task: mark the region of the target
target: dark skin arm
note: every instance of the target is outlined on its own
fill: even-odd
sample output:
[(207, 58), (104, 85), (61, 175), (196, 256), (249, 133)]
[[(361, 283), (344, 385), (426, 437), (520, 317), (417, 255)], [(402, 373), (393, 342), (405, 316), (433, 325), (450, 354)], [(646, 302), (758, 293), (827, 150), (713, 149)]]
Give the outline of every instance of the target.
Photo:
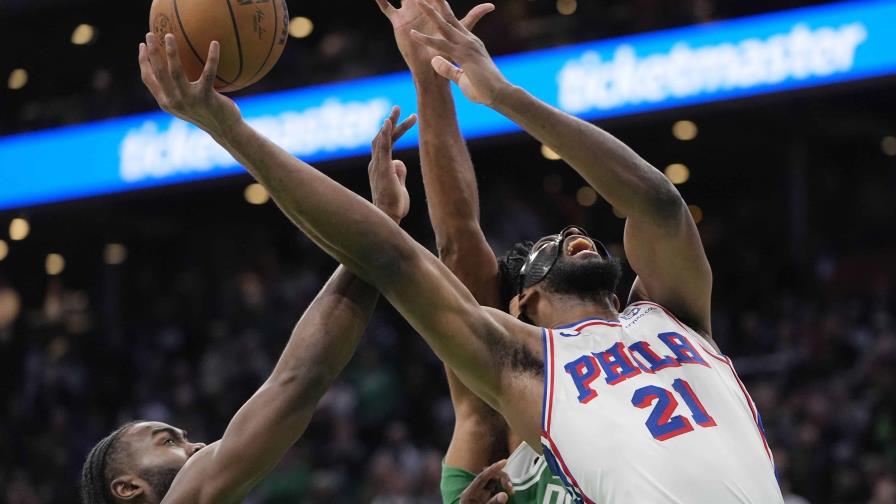
[(380, 295), (371, 286), (340, 266), (307, 310), (295, 328), (274, 370), (268, 379), (234, 416), (221, 439), (195, 454), (180, 472), (163, 502), (230, 503), (240, 502), (270, 472), (305, 431), (319, 400), (350, 359)]
[(534, 137), (554, 150), (594, 187), (597, 192), (627, 217), (624, 241), (628, 262), (638, 275), (634, 299), (645, 298), (666, 306), (711, 341), (710, 310), (712, 275), (697, 229), (683, 200), (673, 185), (658, 171), (624, 144), (602, 129), (554, 108), (509, 83), (498, 70), (481, 41), (461, 24), (440, 0), (422, 0), (424, 10), (436, 29), (430, 34), (414, 32), (413, 36), (421, 44), (438, 51), (458, 63), (459, 68), (440, 55), (431, 61), (435, 72), (456, 82), (470, 100), (487, 105), (514, 121)]
[[(244, 122), (234, 103), (212, 89), (219, 49), (213, 42), (205, 72), (199, 81), (191, 84), (185, 80), (176, 52), (176, 44), (166, 44), (168, 58), (152, 45), (141, 66), (145, 83), (163, 109), (204, 129), (266, 187), (285, 214), (327, 253), (380, 291), (423, 337), (439, 357), (456, 371), (472, 390), (513, 422), (512, 428), (536, 449), (540, 449), (540, 406), (541, 378), (515, 370), (507, 358), (507, 351), (524, 352), (534, 360), (542, 359), (539, 329), (522, 323), (506, 314), (479, 305), (469, 291), (441, 262), (404, 232), (384, 213), (328, 177), (279, 148)], [(392, 139), (396, 121), (387, 118), (373, 145), (374, 163), (391, 164)]]
[[(202, 450), (192, 457), (176, 479), (164, 502), (196, 502), (205, 503), (240, 502), (258, 482), (278, 464), (286, 452), (304, 432), (320, 399), (351, 358), (379, 298), (379, 292), (341, 265), (308, 308), (295, 327), (270, 377), (233, 417), (221, 439)], [(372, 163), (369, 168), (374, 205), (393, 221), (398, 222), (408, 213), (409, 199), (404, 184), (406, 172), (400, 163)], [(395, 141), (412, 126), (411, 121), (395, 132)], [(148, 63), (147, 50), (141, 49), (141, 67)]]
[[(415, 43), (410, 36), (410, 29), (428, 30), (431, 24), (415, 0), (405, 0), (400, 8), (395, 8), (385, 0), (376, 1), (392, 25), (398, 47), (413, 76), (418, 102), (421, 165), (429, 213), (435, 234), (440, 260), (463, 282), (482, 306), (498, 307), (499, 297), (498, 268), (496, 258), (480, 228), (478, 190), (472, 161), (459, 127), (449, 82), (435, 73), (430, 63), (436, 53)], [(475, 472), (497, 458), (507, 455), (506, 436), (507, 426), (498, 414), (464, 385), (454, 371), (445, 367), (456, 420), (451, 440), (444, 460), (446, 465)], [(461, 23), (471, 29), (479, 19), (495, 7), (490, 4), (484, 4), (474, 8)]]

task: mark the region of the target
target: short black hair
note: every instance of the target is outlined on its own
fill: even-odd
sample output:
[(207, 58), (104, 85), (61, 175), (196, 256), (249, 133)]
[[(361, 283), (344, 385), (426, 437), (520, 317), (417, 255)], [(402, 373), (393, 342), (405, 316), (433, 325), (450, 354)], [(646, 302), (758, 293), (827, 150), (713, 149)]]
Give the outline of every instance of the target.
[(534, 245), (533, 241), (523, 241), (516, 244), (502, 256), (498, 258), (501, 305), (502, 310), (507, 310), (512, 299), (519, 293), (520, 277), (520, 273), (529, 256)]
[(133, 421), (123, 425), (96, 444), (89, 453), (82, 468), (80, 487), (80, 495), (83, 504), (115, 504), (116, 500), (111, 493), (110, 486), (114, 469), (119, 466), (126, 454), (126, 447), (120, 441), (124, 432), (139, 422)]

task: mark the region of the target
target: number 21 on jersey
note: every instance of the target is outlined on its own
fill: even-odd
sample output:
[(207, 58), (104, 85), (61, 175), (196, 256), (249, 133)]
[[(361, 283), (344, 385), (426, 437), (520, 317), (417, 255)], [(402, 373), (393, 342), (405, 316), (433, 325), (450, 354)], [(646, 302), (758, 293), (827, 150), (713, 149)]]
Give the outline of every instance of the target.
[[(631, 402), (636, 408), (646, 409), (653, 404), (654, 408), (645, 423), (652, 436), (659, 441), (664, 441), (691, 431), (695, 428), (687, 417), (680, 415), (672, 416), (679, 404), (673, 392), (655, 385), (649, 385), (637, 389), (632, 396)], [(691, 417), (696, 424), (705, 428), (716, 427), (716, 422), (708, 413), (688, 382), (679, 378), (674, 381), (672, 386), (674, 390), (684, 401), (691, 413)]]

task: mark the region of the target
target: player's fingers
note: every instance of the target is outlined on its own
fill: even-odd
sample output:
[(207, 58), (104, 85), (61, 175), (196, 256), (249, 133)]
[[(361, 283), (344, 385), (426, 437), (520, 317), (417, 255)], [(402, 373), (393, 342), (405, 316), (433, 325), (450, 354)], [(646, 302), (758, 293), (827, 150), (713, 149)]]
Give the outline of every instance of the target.
[(171, 98), (175, 90), (167, 65), (167, 58), (162, 52), (161, 44), (156, 34), (152, 33), (148, 33), (146, 37), (147, 43), (147, 52), (152, 68), (153, 74), (161, 89), (166, 96), (162, 98)]
[(484, 485), (489, 481), (495, 478), (501, 473), (507, 462), (506, 460), (501, 460), (484, 469), (474, 478), (474, 483), (479, 483), (480, 486)]
[(508, 495), (513, 495), (514, 491), (512, 483), (509, 476), (506, 473), (502, 472), (500, 478), (502, 487), (506, 491)]
[(436, 37), (429, 36), (415, 30), (411, 30), (411, 35), (419, 42), (441, 53), (450, 54), (453, 50), (453, 44), (444, 39)]
[(216, 77), (220, 56), (220, 44), (216, 41), (212, 41), (210, 45), (206, 63), (200, 78), (200, 82), (203, 89), (209, 90), (213, 88), (214, 82)]
[[(434, 8), (433, 5), (425, 0), (417, 0), (424, 13), (433, 23), (440, 34), (448, 40), (457, 41), (461, 39), (463, 35), (458, 29), (450, 24), (443, 15)], [(449, 16), (453, 18), (453, 15)]]
[(465, 32), (465, 28), (463, 25), (457, 18), (450, 6), (447, 0), (426, 0), (438, 11), (447, 22), (461, 33)]
[(446, 0), (420, 0), (423, 2), (427, 3), (440, 13), (445, 20), (451, 24), (451, 18), (455, 17), (453, 12), (450, 6)]
[(385, 120), (379, 136), (377, 140), (376, 152), (375, 154), (380, 161), (385, 161), (391, 158), (392, 143), (391, 139), (392, 131), (393, 131), (392, 122), (388, 120)]
[(487, 504), (506, 504), (508, 501), (508, 495), (504, 492), (500, 492), (488, 500)]
[(187, 81), (184, 75), (177, 49), (177, 43), (174, 35), (169, 33), (165, 35), (164, 42), (167, 64), (169, 68), (169, 72), (174, 83), (174, 84), (183, 89), (187, 86)]
[(467, 30), (472, 31), (481, 19), (486, 15), (495, 10), (494, 4), (489, 3), (486, 3), (475, 6), (461, 21), (461, 23)]
[(397, 105), (392, 107), (389, 117), (389, 120), (392, 124), (394, 128), (398, 123), (398, 119), (399, 121), (401, 110)]
[(374, 160), (375, 160), (379, 152), (379, 147), (383, 137), (385, 128), (385, 124), (383, 124), (373, 139), (371, 143), (371, 153)]
[(417, 117), (414, 113), (396, 127), (392, 135), (392, 140), (393, 144), (397, 142), (408, 131), (417, 123)]
[(394, 171), (401, 185), (404, 186), (406, 182), (407, 168), (403, 161), (397, 160), (393, 160), (392, 164)]
[(147, 51), (155, 73), (167, 73), (167, 60), (164, 54), (161, 42), (156, 33), (149, 32), (146, 36)]
[(395, 10), (396, 10), (391, 4), (388, 0), (376, 0), (376, 2), (383, 13), (389, 18)]
[(151, 64), (148, 57), (148, 51), (145, 43), (140, 43), (138, 49), (138, 58), (142, 80), (153, 96), (156, 97), (160, 96), (160, 87), (154, 76)]
[(431, 62), (434, 70), (440, 75), (457, 83), (463, 74), (463, 70), (459, 68), (441, 56), (435, 56)]

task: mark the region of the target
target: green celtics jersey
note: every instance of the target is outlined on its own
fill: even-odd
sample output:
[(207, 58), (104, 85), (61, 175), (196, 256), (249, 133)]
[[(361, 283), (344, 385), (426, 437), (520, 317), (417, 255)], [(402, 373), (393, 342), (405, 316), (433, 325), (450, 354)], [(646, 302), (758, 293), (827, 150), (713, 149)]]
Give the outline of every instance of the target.
[[(550, 472), (543, 458), (523, 442), (508, 459), (505, 471), (511, 479), (515, 493), (510, 499), (508, 504), (569, 504), (573, 501), (564, 488), (561, 481)], [(473, 473), (457, 468), (445, 466), (442, 473), (441, 489), (444, 504), (458, 504), (462, 493), (475, 477)]]

